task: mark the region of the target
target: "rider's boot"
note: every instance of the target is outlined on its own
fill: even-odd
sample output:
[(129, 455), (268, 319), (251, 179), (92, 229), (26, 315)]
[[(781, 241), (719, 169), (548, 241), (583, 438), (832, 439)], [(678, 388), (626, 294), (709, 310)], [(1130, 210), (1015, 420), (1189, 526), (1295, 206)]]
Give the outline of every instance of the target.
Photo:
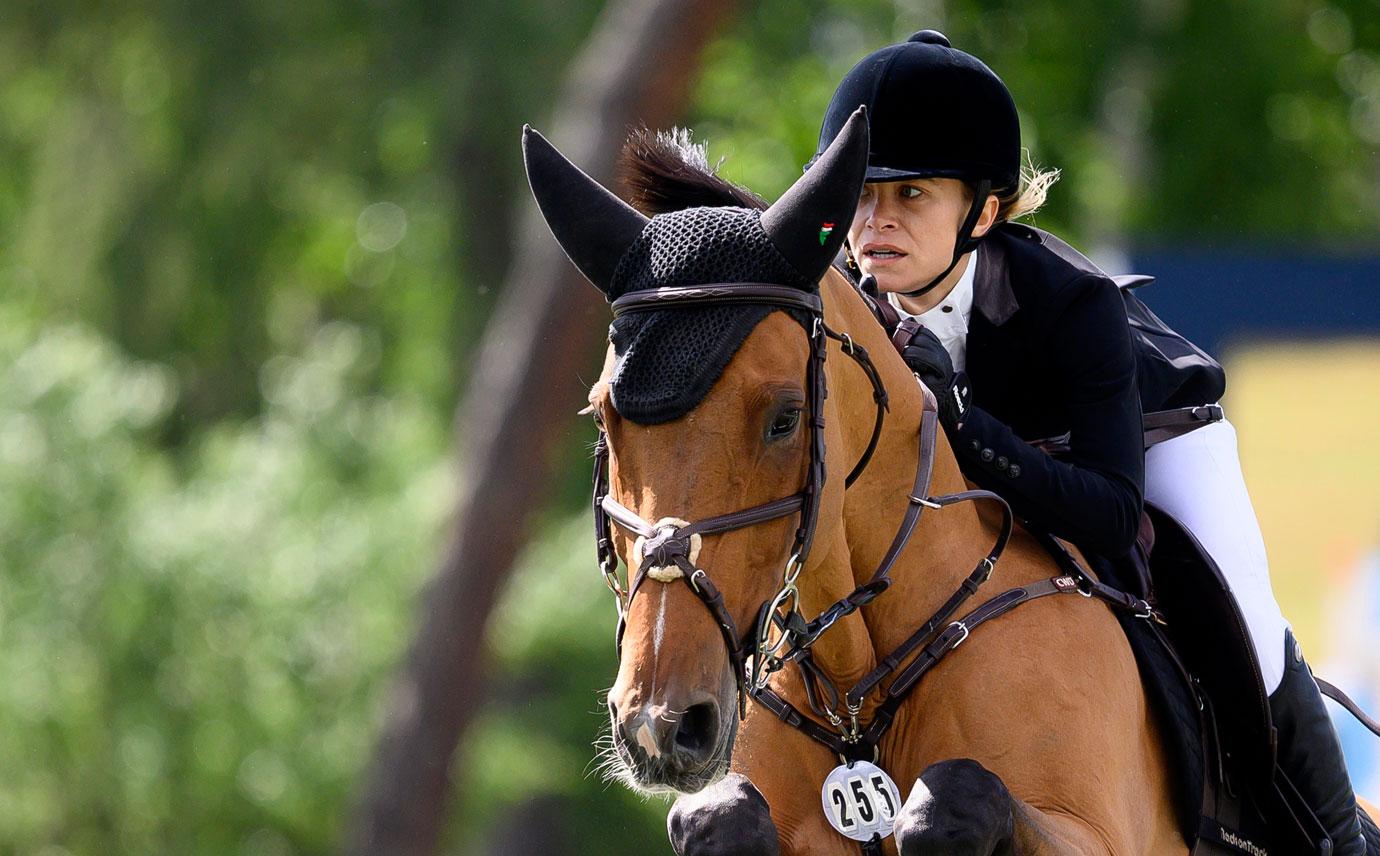
[(1278, 736), (1278, 763), (1332, 839), (1332, 856), (1365, 856), (1367, 847), (1359, 824), (1357, 803), (1346, 768), (1338, 736), (1331, 722), (1318, 687), (1290, 630), (1285, 631), (1285, 669), (1281, 684), (1269, 698), (1269, 705)]

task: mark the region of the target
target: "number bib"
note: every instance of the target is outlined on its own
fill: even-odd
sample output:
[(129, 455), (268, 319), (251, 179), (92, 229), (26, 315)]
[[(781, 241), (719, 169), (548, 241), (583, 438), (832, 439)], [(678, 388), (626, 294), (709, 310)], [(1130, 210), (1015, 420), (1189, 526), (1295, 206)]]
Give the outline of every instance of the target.
[(835, 767), (826, 778), (821, 793), (824, 812), (831, 825), (841, 834), (855, 841), (868, 841), (876, 834), (883, 838), (892, 834), (895, 816), (901, 805), (897, 787), (887, 773), (875, 765), (864, 760)]

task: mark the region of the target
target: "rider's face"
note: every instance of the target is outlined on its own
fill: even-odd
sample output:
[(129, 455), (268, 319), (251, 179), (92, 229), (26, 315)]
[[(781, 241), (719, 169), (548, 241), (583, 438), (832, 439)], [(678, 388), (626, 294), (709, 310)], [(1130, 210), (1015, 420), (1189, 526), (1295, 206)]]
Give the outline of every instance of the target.
[[(874, 274), (881, 292), (904, 292), (924, 287), (950, 265), (958, 231), (970, 205), (969, 192), (961, 180), (948, 178), (925, 178), (901, 181), (869, 183), (864, 186), (848, 235), (849, 245), (862, 272)], [(985, 232), (987, 224), (981, 223), (974, 234)]]

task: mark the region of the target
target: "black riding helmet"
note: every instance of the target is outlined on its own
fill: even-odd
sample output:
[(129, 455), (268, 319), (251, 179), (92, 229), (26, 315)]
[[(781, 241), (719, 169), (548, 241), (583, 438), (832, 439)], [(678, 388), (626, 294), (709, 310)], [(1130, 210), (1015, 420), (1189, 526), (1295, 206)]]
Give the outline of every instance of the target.
[(1020, 128), (1015, 104), (1004, 82), (977, 58), (951, 47), (947, 38), (935, 30), (921, 30), (902, 43), (885, 47), (863, 58), (841, 81), (824, 116), (817, 152), (823, 152), (858, 105), (866, 105), (872, 134), (866, 181), (879, 182), (935, 177), (956, 178), (969, 183), (974, 189), (973, 204), (958, 233), (954, 255), (949, 267), (931, 283), (909, 294), (916, 297), (936, 286), (981, 239), (970, 236), (988, 195), (1017, 189), (1020, 175)]

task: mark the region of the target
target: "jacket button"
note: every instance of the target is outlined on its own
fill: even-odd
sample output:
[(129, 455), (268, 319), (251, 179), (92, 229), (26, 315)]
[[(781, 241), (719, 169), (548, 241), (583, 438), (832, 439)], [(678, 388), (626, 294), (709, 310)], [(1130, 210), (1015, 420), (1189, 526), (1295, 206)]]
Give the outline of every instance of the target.
[(980, 442), (975, 439), (970, 442), (971, 449), (975, 452), (978, 452), (981, 448)]
[(981, 450), (980, 457), (983, 462), (992, 462), (994, 455), (992, 448), (985, 448)]
[(996, 460), (996, 468), (1001, 471), (1005, 471), (1010, 463), (1006, 456), (999, 456)]
[(1010, 478), (1015, 478), (1019, 476), (1021, 471), (1021, 468), (1019, 464), (1012, 464), (1008, 469), (1007, 473)]

